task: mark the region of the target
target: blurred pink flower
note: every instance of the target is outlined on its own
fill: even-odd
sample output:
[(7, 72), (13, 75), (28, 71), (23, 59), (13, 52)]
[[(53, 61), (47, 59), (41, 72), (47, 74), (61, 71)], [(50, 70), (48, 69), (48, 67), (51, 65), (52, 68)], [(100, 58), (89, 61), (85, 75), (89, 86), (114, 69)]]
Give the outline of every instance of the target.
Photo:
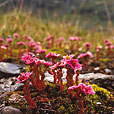
[(5, 40), (2, 38), (0, 38), (0, 42), (3, 42)]
[(60, 54), (57, 54), (54, 52), (55, 53), (49, 52), (50, 53), (46, 55), (46, 58), (55, 57), (56, 58), (60, 56)]
[(54, 35), (53, 37), (52, 35), (48, 37), (50, 41), (51, 40), (54, 39)]
[(109, 47), (112, 49), (114, 49), (114, 45), (113, 45)]
[(48, 51), (44, 49), (38, 49), (37, 48), (36, 53), (46, 53)]
[(92, 58), (93, 57), (92, 53), (88, 51), (89, 52), (83, 53), (82, 53), (77, 57), (78, 59), (81, 58), (88, 56)]
[(12, 42), (12, 38), (7, 38), (7, 42), (9, 43)]
[(19, 38), (21, 36), (17, 33), (15, 33), (12, 35), (16, 38)]
[(86, 45), (85, 46), (89, 49), (93, 48), (92, 47), (92, 45), (88, 42), (84, 44)]
[(20, 45), (24, 45), (25, 43), (21, 41), (16, 44)]
[(78, 40), (82, 40), (82, 38), (80, 37), (78, 37)]
[(39, 41), (38, 40), (37, 45), (41, 45), (41, 42)]
[(93, 57), (92, 53), (88, 51), (87, 53), (86, 51), (87, 56), (91, 57), (92, 58)]
[(54, 37), (53, 36), (49, 36), (49, 37), (43, 39), (46, 41), (52, 40)]
[(106, 43), (110, 41), (108, 39), (104, 39), (105, 44)]
[(78, 37), (70, 37), (69, 39), (70, 41), (74, 41), (78, 40)]
[(34, 40), (30, 37), (28, 36), (24, 38), (29, 41), (33, 41)]
[(28, 72), (24, 73), (20, 73), (19, 77), (18, 75), (17, 82), (15, 83), (20, 83), (25, 81), (29, 79), (28, 78), (32, 75), (32, 72)]
[(102, 49), (102, 46), (97, 46), (97, 49)]
[(108, 41), (106, 44), (106, 46), (108, 46), (113, 45), (111, 44), (113, 43)]
[(59, 42), (63, 41), (64, 39), (65, 38), (61, 37), (59, 38)]

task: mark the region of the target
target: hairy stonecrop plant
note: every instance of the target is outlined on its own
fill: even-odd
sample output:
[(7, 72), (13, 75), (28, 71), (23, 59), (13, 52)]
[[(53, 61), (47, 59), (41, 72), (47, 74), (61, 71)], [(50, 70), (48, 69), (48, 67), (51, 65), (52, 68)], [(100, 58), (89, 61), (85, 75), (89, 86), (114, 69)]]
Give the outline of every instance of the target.
[(86, 52), (90, 50), (92, 47), (91, 43), (87, 42), (84, 44), (86, 48)]
[(12, 50), (12, 38), (7, 38), (7, 40), (10, 50), (10, 56), (12, 56), (13, 55)]
[(2, 38), (0, 38), (0, 61), (4, 60), (3, 59), (2, 51), (2, 47), (1, 47), (3, 43), (4, 39)]
[(96, 53), (96, 60), (99, 60), (100, 50), (101, 52), (102, 46), (97, 46)]
[(89, 59), (93, 57), (92, 53), (88, 51), (89, 52), (83, 53), (81, 53), (77, 58), (82, 60), (82, 64), (83, 68), (84, 68), (88, 69), (88, 65)]
[(110, 57), (111, 57), (112, 54), (111, 49), (112, 41), (111, 43), (108, 39), (104, 39), (105, 45), (106, 47), (105, 48), (107, 51), (107, 56)]
[(32, 85), (37, 88), (37, 90), (41, 91), (41, 90), (45, 89), (45, 85), (44, 80), (45, 76), (45, 72), (48, 71), (49, 66), (52, 65), (52, 62), (47, 61), (38, 59), (33, 53), (29, 52), (30, 53), (26, 53), (23, 57), (22, 55), (22, 59), (25, 63), (25, 64), (29, 65), (29, 68), (30, 72), (33, 72), (33, 76), (32, 74), (30, 78), (31, 79)]
[(17, 83), (25, 82), (24, 83), (24, 89), (23, 87), (24, 95), (26, 96), (24, 96), (27, 102), (28, 105), (29, 103), (29, 108), (32, 109), (36, 107), (36, 103), (35, 103), (34, 99), (31, 98), (29, 87), (29, 81), (28, 80), (29, 78), (32, 74), (32, 72), (28, 72), (24, 73), (20, 73), (20, 74), (17, 79)]
[(64, 38), (62, 37), (58, 38), (60, 39), (56, 39), (56, 47), (62, 48), (63, 44), (62, 46)]
[[(21, 73), (17, 79), (19, 81), (17, 81), (18, 83), (22, 82), (26, 83), (24, 85), (24, 90), (25, 98), (27, 101), (31, 100), (32, 106), (34, 103), (34, 108), (35, 106), (35, 104), (32, 99), (30, 95), (29, 85), (29, 81), (31, 81), (33, 87), (34, 87), (39, 91), (40, 91), (44, 90), (46, 86), (45, 83), (44, 78), (45, 80), (45, 72), (47, 71), (52, 73), (54, 78), (54, 83), (60, 85), (60, 91), (61, 93), (64, 89), (64, 87), (62, 79), (63, 74), (62, 69), (65, 68), (67, 69), (67, 73), (66, 77), (67, 83), (67, 88), (74, 85), (73, 75), (77, 73), (75, 82), (77, 86), (78, 84), (78, 80), (79, 72), (82, 68), (81, 65), (77, 59), (73, 59), (74, 55), (67, 56), (63, 56), (63, 59), (59, 62), (55, 63), (55, 60), (52, 60), (60, 56), (60, 54), (52, 53), (50, 52), (47, 56), (46, 54), (46, 58), (53, 58), (50, 60), (54, 62), (52, 62), (38, 59), (35, 55), (34, 53), (29, 52), (22, 56), (22, 61), (24, 61), (26, 65), (29, 65), (29, 69), (30, 73), (26, 72), (27, 73)], [(30, 103), (28, 103), (32, 109), (33, 108)], [(28, 99), (29, 97), (29, 100)]]
[(71, 99), (76, 100), (78, 102), (79, 114), (86, 114), (88, 109), (88, 108), (87, 104), (85, 108), (84, 104), (85, 105), (84, 101), (85, 102), (87, 98), (86, 99), (87, 94), (94, 94), (96, 93), (92, 90), (92, 86), (91, 85), (87, 85), (83, 83), (80, 83), (80, 84), (72, 86), (68, 88), (69, 94), (71, 95)]
[(54, 36), (50, 36), (46, 38), (44, 38), (44, 42), (45, 40), (47, 42), (46, 46), (49, 50), (50, 49), (54, 47)]

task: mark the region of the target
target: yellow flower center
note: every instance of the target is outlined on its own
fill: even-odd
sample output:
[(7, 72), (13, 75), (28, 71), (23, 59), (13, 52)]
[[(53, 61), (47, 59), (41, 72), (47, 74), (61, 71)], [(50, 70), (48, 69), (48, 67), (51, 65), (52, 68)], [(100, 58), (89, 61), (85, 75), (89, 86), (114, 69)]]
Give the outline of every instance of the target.
[(69, 60), (71, 58), (68, 56), (66, 56), (66, 59)]

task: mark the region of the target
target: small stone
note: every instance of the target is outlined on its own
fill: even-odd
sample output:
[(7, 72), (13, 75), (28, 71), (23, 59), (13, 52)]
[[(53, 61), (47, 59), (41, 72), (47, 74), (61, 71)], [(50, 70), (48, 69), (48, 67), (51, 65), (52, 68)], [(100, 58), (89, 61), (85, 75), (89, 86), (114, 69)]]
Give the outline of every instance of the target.
[(19, 109), (11, 107), (12, 106), (5, 106), (7, 107), (2, 107), (0, 111), (0, 114), (23, 114)]
[(96, 102), (97, 105), (101, 105), (101, 102)]
[(50, 110), (49, 114), (55, 114), (55, 110)]
[(111, 71), (110, 69), (109, 69), (105, 69), (105, 71), (107, 74), (112, 72)]
[(10, 96), (8, 101), (10, 102), (8, 103), (19, 103), (24, 101), (24, 97), (16, 93), (14, 94), (13, 94)]
[(98, 71), (100, 68), (99, 67), (95, 67), (94, 70)]

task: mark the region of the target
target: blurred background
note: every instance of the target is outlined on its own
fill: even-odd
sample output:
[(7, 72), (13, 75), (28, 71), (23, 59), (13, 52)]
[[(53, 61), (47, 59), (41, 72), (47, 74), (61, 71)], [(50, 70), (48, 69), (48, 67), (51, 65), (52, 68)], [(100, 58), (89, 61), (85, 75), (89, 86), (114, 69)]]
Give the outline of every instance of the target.
[[(23, 30), (27, 35), (29, 32), (31, 36), (34, 34), (37, 36), (41, 35), (42, 38), (51, 34), (55, 34), (55, 36), (58, 36), (57, 32), (59, 32), (59, 36), (64, 36), (64, 38), (66, 33), (67, 32), (61, 33), (60, 30), (64, 30), (70, 33), (66, 35), (68, 37), (72, 35), (85, 36), (86, 38), (86, 31), (95, 32), (99, 32), (106, 31), (111, 33), (107, 34), (113, 36), (114, 17), (114, 0), (0, 0), (0, 20), (1, 31), (0, 35), (4, 35), (15, 32), (19, 32), (21, 34)], [(39, 27), (34, 27), (34, 29), (37, 29), (42, 28), (38, 35), (36, 32), (32, 27), (33, 25), (37, 25), (37, 23)], [(41, 23), (46, 23), (48, 26), (51, 25), (51, 27), (45, 28), (43, 24), (41, 25)], [(44, 34), (40, 34), (43, 29), (44, 32), (46, 28), (46, 30), (48, 29), (48, 33), (47, 30)], [(7, 28), (7, 27), (12, 29), (10, 30), (6, 30), (3, 28)], [(63, 29), (57, 29), (57, 27), (62, 27), (60, 26), (65, 26), (61, 28)], [(70, 25), (75, 27), (70, 29)], [(57, 25), (53, 25), (56, 21)], [(32, 29), (33, 33), (30, 33)], [(66, 30), (68, 27), (69, 31)], [(12, 24), (14, 25), (12, 27), (11, 23)], [(31, 29), (30, 28), (30, 27), (27, 26), (31, 26)], [(79, 29), (76, 31), (74, 30)], [(37, 21), (34, 20), (38, 19), (37, 20)], [(52, 30), (55, 29), (55, 31)], [(56, 32), (56, 33), (53, 32), (57, 31)], [(29, 31), (28, 28), (30, 29)]]
[(84, 25), (87, 25), (87, 29), (88, 27), (92, 27), (96, 25), (102, 25), (106, 26), (108, 24), (113, 24), (114, 18), (114, 0), (0, 0), (0, 9), (1, 13), (6, 13), (13, 10), (18, 9), (16, 10), (30, 11), (38, 17), (39, 16), (43, 18), (47, 18), (48, 17), (52, 18), (54, 17), (59, 18), (63, 18), (65, 15), (68, 20), (71, 19), (72, 16), (74, 16), (74, 21), (77, 21), (77, 19), (80, 23), (85, 21)]

